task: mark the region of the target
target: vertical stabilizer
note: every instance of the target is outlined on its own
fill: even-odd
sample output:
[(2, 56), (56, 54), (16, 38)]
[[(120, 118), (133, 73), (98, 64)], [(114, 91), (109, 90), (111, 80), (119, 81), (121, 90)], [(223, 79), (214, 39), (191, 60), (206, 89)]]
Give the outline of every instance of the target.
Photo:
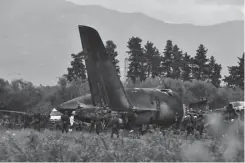
[[(89, 80), (91, 93), (92, 95), (93, 101), (95, 101), (95, 97), (94, 97), (93, 93), (99, 90), (103, 98), (104, 102), (115, 111), (124, 111), (133, 108), (127, 97), (125, 91), (116, 71), (116, 69), (112, 63), (111, 59), (106, 52), (104, 45), (97, 31), (91, 27), (85, 26), (79, 26), (79, 30), (83, 49), (86, 55), (87, 53), (86, 64), (87, 72)], [(97, 89), (92, 87), (96, 87), (97, 85)]]

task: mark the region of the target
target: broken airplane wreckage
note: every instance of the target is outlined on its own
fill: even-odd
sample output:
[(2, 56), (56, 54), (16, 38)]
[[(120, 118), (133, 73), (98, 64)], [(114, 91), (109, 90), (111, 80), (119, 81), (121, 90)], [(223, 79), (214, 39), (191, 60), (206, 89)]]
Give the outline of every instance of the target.
[(109, 110), (116, 113), (126, 115), (133, 115), (132, 125), (137, 126), (144, 124), (155, 124), (161, 126), (168, 126), (174, 124), (175, 122), (180, 123), (185, 113), (181, 99), (177, 93), (168, 89), (136, 88), (124, 89), (109, 55), (106, 52), (106, 50), (98, 32), (93, 28), (86, 26), (78, 26), (83, 50), (85, 53), (85, 60), (90, 90), (90, 94), (73, 99), (62, 104), (56, 109), (63, 113), (67, 110), (70, 114), (74, 110), (77, 118), (83, 121), (89, 122), (93, 118), (89, 116), (85, 116), (85, 113), (94, 113), (100, 110), (102, 111)]

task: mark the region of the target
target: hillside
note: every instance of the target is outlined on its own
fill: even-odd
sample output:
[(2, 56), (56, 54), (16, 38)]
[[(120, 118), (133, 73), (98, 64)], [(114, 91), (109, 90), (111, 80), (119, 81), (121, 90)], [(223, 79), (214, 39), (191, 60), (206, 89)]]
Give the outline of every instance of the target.
[(156, 44), (160, 51), (163, 51), (167, 39), (170, 39), (185, 51), (193, 56), (199, 44), (204, 44), (209, 50), (208, 56), (214, 55), (218, 62), (223, 65), (223, 73), (227, 74), (227, 66), (236, 64), (237, 60), (237, 56), (240, 56), (244, 50), (244, 25), (242, 21), (229, 22), (211, 26), (197, 26), (186, 24), (168, 24), (139, 13), (134, 13), (128, 14), (106, 9), (98, 6), (79, 6), (72, 3), (61, 0), (24, 0), (20, 1), (16, 0), (4, 0), (0, 2), (0, 24), (1, 28), (0, 35), (0, 52), (1, 56), (0, 65), (0, 71), (1, 77), (7, 79), (20, 77), (38, 84), (55, 84), (57, 80), (56, 77), (65, 73), (71, 59), (70, 54), (79, 52), (82, 49), (77, 27), (78, 24), (88, 25), (92, 26), (98, 30), (104, 42), (109, 39), (113, 40), (118, 46), (120, 64), (123, 69), (125, 55), (127, 50), (126, 43), (131, 36), (140, 36), (145, 42), (149, 40)]

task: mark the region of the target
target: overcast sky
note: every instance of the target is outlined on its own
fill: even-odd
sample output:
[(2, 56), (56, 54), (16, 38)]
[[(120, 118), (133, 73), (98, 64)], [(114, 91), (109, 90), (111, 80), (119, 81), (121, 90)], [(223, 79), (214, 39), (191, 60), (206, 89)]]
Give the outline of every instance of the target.
[(173, 23), (189, 23), (197, 25), (210, 25), (228, 21), (235, 20), (244, 20), (244, 0), (66, 0), (77, 4), (84, 5), (100, 5), (107, 8), (112, 9), (123, 12), (140, 12), (152, 17), (166, 22)]

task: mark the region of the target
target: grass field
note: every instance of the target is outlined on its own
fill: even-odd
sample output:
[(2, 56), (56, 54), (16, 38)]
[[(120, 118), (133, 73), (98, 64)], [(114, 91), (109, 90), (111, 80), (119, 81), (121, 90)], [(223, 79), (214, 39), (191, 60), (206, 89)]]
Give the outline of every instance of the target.
[[(99, 161), (111, 161), (127, 161), (131, 162), (142, 161), (195, 161), (199, 162), (206, 161), (225, 161), (244, 162), (244, 136), (243, 129), (241, 134), (236, 134), (235, 131), (237, 126), (230, 126), (227, 128), (223, 128), (218, 124), (211, 126), (208, 132), (212, 134), (205, 134), (202, 139), (198, 139), (193, 136), (186, 138), (185, 133), (173, 134), (173, 130), (168, 130), (164, 131), (164, 134), (157, 131), (153, 134), (147, 134), (137, 139), (124, 136), (126, 133), (121, 133), (120, 138), (111, 139), (109, 133), (102, 133), (99, 137), (94, 133), (90, 134), (86, 132), (71, 132), (67, 134), (63, 134), (59, 131), (53, 131), (45, 130), (40, 133), (32, 130), (1, 130), (0, 135), (0, 161), (25, 161), (36, 162), (41, 161), (45, 162), (64, 161), (68, 162), (83, 161), (88, 161), (92, 162)], [(225, 133), (218, 132), (218, 128), (226, 131), (227, 136), (220, 136)]]

